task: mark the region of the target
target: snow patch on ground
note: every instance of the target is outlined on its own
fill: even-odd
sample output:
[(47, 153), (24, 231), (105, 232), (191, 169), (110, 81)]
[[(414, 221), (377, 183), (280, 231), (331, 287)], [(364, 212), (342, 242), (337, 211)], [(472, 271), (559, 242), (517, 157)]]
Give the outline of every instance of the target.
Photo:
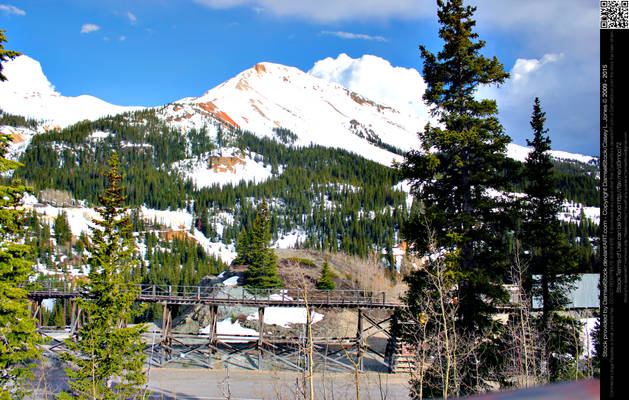
[(140, 209), (140, 213), (145, 220), (151, 222), (155, 221), (161, 225), (175, 229), (190, 229), (192, 222), (192, 215), (183, 210), (172, 211), (168, 210), (160, 210), (150, 209), (143, 206)]
[[(242, 181), (248, 182), (261, 183), (273, 177), (271, 165), (267, 165), (255, 159), (263, 159), (254, 153), (246, 154), (234, 148), (223, 148), (221, 151), (221, 157), (230, 157), (234, 162), (233, 166), (229, 168), (219, 165), (210, 167), (209, 159), (210, 155), (206, 153), (203, 157), (182, 160), (173, 164), (173, 168), (181, 172), (186, 178), (191, 179), (198, 189), (209, 187), (216, 185), (221, 187), (227, 184), (236, 185)], [(278, 173), (282, 173), (282, 168), (278, 167)]]
[(562, 205), (558, 218), (563, 221), (579, 223), (581, 214), (582, 210), (584, 215), (584, 216), (596, 224), (600, 225), (600, 207), (594, 207), (584, 206), (580, 203), (576, 203), (566, 200)]
[(226, 286), (233, 286), (237, 285), (239, 278), (238, 276), (233, 276), (223, 281), (222, 284)]
[[(565, 200), (564, 201), (557, 216), (559, 220), (569, 222), (579, 223), (582, 210), (585, 217), (596, 224), (600, 224), (600, 207), (584, 206), (583, 204)], [(484, 192), (490, 197), (508, 201), (511, 198), (523, 198), (527, 195), (523, 193), (507, 193), (490, 188)]]
[(31, 142), (33, 136), (39, 133), (29, 128), (23, 127), (14, 127), (6, 125), (0, 127), (0, 132), (7, 134), (12, 137), (13, 141), (9, 143), (6, 158), (17, 161), (23, 153), (24, 153)]
[(88, 136), (92, 139), (97, 140), (101, 140), (106, 138), (110, 136), (111, 134), (110, 132), (98, 131), (94, 131)]
[[(227, 318), (217, 323), (217, 335), (228, 335), (220, 339), (226, 342), (230, 342), (247, 341), (244, 339), (238, 337), (243, 335), (253, 337), (258, 337), (259, 335), (257, 331), (253, 329), (246, 328), (241, 326), (239, 320), (232, 323), (231, 318)], [(211, 327), (209, 324), (207, 327), (201, 329), (199, 333), (205, 334), (209, 334)], [(229, 335), (234, 335), (233, 337), (229, 337)]]
[(235, 246), (233, 244), (227, 245), (221, 242), (213, 242), (208, 239), (203, 233), (196, 229), (194, 230), (193, 236), (198, 243), (202, 246), (207, 253), (215, 256), (221, 259), (224, 263), (229, 264), (238, 256), (235, 250)]
[[(183, 210), (172, 211), (166, 210), (158, 210), (141, 207), (139, 211), (142, 218), (149, 222), (154, 221), (175, 231), (184, 231), (198, 242), (208, 254), (215, 256), (228, 264), (236, 258), (237, 254), (233, 245), (226, 245), (221, 242), (212, 242), (201, 232), (196, 229), (190, 235), (190, 229), (193, 219), (192, 215)], [(52, 227), (57, 216), (65, 210), (72, 234), (77, 237), (83, 232), (90, 234), (91, 228), (95, 227), (93, 220), (98, 219), (99, 215), (93, 208), (79, 207), (71, 207), (65, 208), (48, 205), (38, 205), (38, 199), (31, 195), (26, 195), (23, 202), (26, 209), (34, 209), (43, 221)], [(146, 251), (144, 244), (138, 244), (137, 248), (141, 253)], [(230, 215), (225, 212), (224, 219), (229, 220)]]
[[(264, 324), (282, 326), (280, 327), (289, 328), (294, 324), (306, 324), (307, 320), (307, 309), (304, 307), (295, 308), (279, 307), (266, 307), (264, 313)], [(323, 320), (324, 315), (311, 310), (311, 320), (313, 324)], [(247, 320), (258, 320), (258, 313), (256, 312), (247, 317)]]
[(290, 248), (294, 248), (297, 242), (302, 243), (307, 239), (307, 235), (305, 231), (301, 230), (292, 230), (291, 232), (281, 235), (272, 247), (282, 249)]

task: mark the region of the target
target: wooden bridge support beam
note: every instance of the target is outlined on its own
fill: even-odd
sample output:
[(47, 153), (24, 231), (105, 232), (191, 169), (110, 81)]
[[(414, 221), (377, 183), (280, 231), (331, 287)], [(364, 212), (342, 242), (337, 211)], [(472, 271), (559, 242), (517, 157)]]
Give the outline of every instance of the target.
[(264, 307), (260, 307), (258, 310), (259, 322), (259, 326), (258, 330), (259, 334), (257, 345), (258, 369), (262, 369), (262, 354), (263, 350), (264, 328)]
[(71, 303), (70, 327), (70, 336), (74, 336), (81, 327), (82, 311), (79, 305), (76, 300), (72, 300)]
[(217, 345), (217, 327), (218, 309), (218, 305), (210, 305), (210, 321), (208, 339), (208, 366), (212, 367), (212, 354), (216, 351)]
[(164, 365), (165, 358), (170, 359), (172, 355), (172, 317), (170, 309), (167, 303), (163, 303), (162, 323), (161, 342), (161, 346), (160, 365)]
[(31, 301), (32, 312), (32, 316), (33, 318), (36, 322), (36, 327), (39, 328), (43, 325), (43, 323), (42, 300), (39, 300), (35, 301)]
[(358, 366), (361, 371), (363, 370), (363, 354), (364, 350), (363, 331), (363, 310), (358, 307), (357, 330), (356, 338), (357, 356), (357, 360)]

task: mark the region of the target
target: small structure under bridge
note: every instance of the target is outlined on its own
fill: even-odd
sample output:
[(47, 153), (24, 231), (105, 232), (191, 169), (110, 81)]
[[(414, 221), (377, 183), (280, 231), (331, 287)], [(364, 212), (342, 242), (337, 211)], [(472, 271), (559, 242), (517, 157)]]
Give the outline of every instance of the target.
[[(162, 329), (145, 333), (147, 358), (152, 366), (161, 367), (171, 364), (184, 364), (213, 368), (222, 363), (249, 369), (261, 369), (278, 363), (288, 368), (303, 371), (308, 367), (308, 349), (312, 348), (312, 358), (315, 370), (365, 370), (365, 360), (377, 370), (395, 372), (396, 352), (400, 346), (389, 330), (394, 308), (405, 308), (404, 304), (388, 299), (385, 293), (356, 290), (254, 289), (243, 290), (241, 296), (234, 296), (223, 286), (191, 286), (139, 285), (138, 302), (162, 304)], [(66, 351), (61, 336), (74, 336), (82, 324), (83, 318), (76, 299), (85, 295), (85, 289), (62, 282), (44, 284), (29, 292), (34, 317), (40, 322), (39, 331), (51, 339), (46, 349), (55, 352)], [(356, 335), (349, 337), (316, 336), (312, 332), (312, 324), (305, 324), (301, 334), (293, 336), (283, 336), (265, 333), (264, 313), (266, 307), (304, 307), (311, 312), (317, 309), (350, 309), (357, 313)], [(258, 308), (258, 335), (219, 334), (217, 330), (219, 306), (229, 307), (242, 306)], [(210, 312), (210, 325), (200, 333), (188, 334), (174, 332), (172, 313), (175, 306), (192, 306), (200, 304), (207, 306)], [(65, 328), (65, 335), (56, 328), (42, 326), (41, 307), (44, 299), (62, 299), (70, 315), (71, 326)], [(373, 346), (371, 338), (379, 332), (380, 342), (386, 340), (386, 346)]]

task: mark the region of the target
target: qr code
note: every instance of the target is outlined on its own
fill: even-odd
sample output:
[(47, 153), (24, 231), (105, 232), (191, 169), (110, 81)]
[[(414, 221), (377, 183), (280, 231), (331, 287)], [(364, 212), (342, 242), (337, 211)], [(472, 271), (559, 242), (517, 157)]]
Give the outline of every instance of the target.
[(601, 29), (629, 29), (629, 1), (608, 0), (610, 1), (600, 1), (600, 25)]

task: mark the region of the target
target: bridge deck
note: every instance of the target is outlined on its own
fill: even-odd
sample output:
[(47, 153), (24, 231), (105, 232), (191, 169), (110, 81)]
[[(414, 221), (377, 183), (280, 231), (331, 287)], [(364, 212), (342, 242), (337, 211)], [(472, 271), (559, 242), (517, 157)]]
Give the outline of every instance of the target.
[[(284, 289), (250, 289), (242, 290), (242, 296), (234, 296), (226, 286), (178, 286), (156, 285), (139, 285), (139, 293), (137, 301), (173, 305), (183, 305), (202, 304), (222, 306), (239, 305), (254, 307), (302, 307), (309, 306), (315, 308), (353, 308), (376, 309), (394, 309), (400, 307), (405, 307), (403, 303), (387, 301), (385, 292), (375, 292), (356, 290), (338, 290), (326, 291), (322, 290)], [(87, 290), (83, 288), (70, 287), (63, 283), (48, 283), (39, 288), (29, 291), (29, 298), (36, 301), (52, 298), (69, 299), (86, 296)]]

